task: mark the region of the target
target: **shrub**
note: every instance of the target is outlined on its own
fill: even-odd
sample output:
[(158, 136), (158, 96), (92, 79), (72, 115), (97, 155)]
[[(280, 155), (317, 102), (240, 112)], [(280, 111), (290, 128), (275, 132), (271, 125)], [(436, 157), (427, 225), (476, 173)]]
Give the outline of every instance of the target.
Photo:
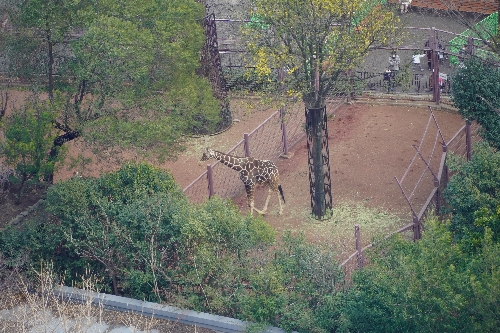
[[(494, 332), (499, 323), (498, 317), (494, 314), (499, 304), (498, 285), (493, 286), (498, 280), (500, 247), (491, 242), (490, 230), (483, 234), (483, 246), (477, 254), (472, 255), (462, 252), (461, 247), (453, 242), (453, 235), (449, 230), (449, 225), (434, 220), (426, 222), (426, 229), (420, 242), (408, 242), (398, 236), (376, 247), (369, 257), (371, 264), (353, 275), (353, 284), (343, 299), (342, 308), (346, 328), (351, 332), (445, 332), (456, 331), (479, 332)], [(486, 286), (491, 287), (491, 292), (488, 296), (484, 293)]]
[(493, 231), (493, 240), (498, 241), (500, 232), (500, 225), (498, 217), (498, 209), (500, 205), (500, 197), (498, 193), (500, 186), (500, 153), (485, 143), (475, 144), (473, 158), (468, 162), (455, 156), (450, 159), (450, 169), (454, 173), (444, 193), (448, 206), (445, 212), (452, 213), (451, 229), (457, 238), (463, 240), (463, 244), (473, 248), (479, 246), (483, 238), (485, 227), (489, 227)]

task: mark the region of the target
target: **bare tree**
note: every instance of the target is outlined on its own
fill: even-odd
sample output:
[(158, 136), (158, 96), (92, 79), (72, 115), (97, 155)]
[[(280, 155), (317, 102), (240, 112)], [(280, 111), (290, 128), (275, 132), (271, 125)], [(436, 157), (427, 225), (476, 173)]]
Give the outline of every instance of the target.
[[(500, 56), (500, 15), (498, 16), (497, 23), (496, 34), (494, 29), (483, 24), (478, 24), (477, 21), (486, 14), (484, 13), (477, 13), (460, 11), (460, 7), (461, 1), (457, 0), (439, 0), (448, 10), (450, 17), (451, 17), (471, 31), (484, 47)], [(497, 11), (500, 12), (500, 1), (497, 1)]]

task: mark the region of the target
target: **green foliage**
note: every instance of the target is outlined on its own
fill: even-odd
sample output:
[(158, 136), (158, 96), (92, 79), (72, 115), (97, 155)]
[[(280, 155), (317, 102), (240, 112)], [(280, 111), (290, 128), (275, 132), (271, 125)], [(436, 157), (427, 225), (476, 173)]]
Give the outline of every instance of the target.
[(126, 149), (134, 149), (143, 157), (157, 157), (161, 161), (167, 158), (175, 158), (183, 147), (182, 135), (213, 132), (220, 120), (221, 102), (214, 97), (210, 82), (196, 75), (196, 70), (200, 67), (199, 54), (205, 40), (200, 21), (204, 15), (204, 7), (195, 0), (128, 0), (124, 1), (110, 0), (91, 1), (87, 0), (37, 0), (16, 3), (8, 14), (17, 32), (1, 34), (0, 45), (11, 76), (29, 80), (33, 88), (46, 87), (50, 97), (56, 88), (65, 93), (65, 106), (56, 116), (65, 132), (75, 131), (98, 152), (114, 153)]
[[(299, 94), (309, 109), (324, 106), (324, 98), (329, 94), (345, 71), (355, 68), (365, 57), (371, 48), (380, 45), (388, 45), (392, 42), (397, 42), (396, 26), (400, 23), (398, 18), (384, 6), (362, 0), (343, 2), (329, 0), (325, 1), (256, 0), (254, 14), (259, 20), (259, 24), (247, 24), (245, 31), (248, 38), (247, 48), (252, 57), (252, 63), (258, 75), (268, 79), (272, 72), (270, 68), (281, 68), (288, 72), (285, 78), (286, 94), (293, 95)], [(316, 95), (314, 83), (317, 70), (319, 75), (319, 93)]]
[(463, 240), (465, 246), (474, 248), (480, 245), (483, 238), (485, 227), (490, 228), (493, 234), (493, 238), (497, 243), (500, 233), (500, 224), (498, 218), (498, 209), (500, 205), (500, 196), (498, 192), (500, 185), (500, 153), (485, 143), (481, 143), (474, 146), (474, 154), (468, 163), (456, 157), (450, 159), (450, 169), (454, 173), (444, 193), (448, 207), (445, 211), (453, 214), (452, 219), (451, 229), (459, 239)]
[(50, 156), (49, 152), (54, 148), (54, 140), (57, 136), (58, 132), (54, 129), (53, 123), (61, 106), (60, 100), (56, 98), (53, 102), (40, 100), (35, 96), (32, 101), (30, 101), (20, 109), (15, 109), (11, 115), (5, 117), (2, 122), (2, 128), (6, 139), (0, 143), (0, 153), (5, 159), (5, 163), (15, 169), (17, 177), (21, 183), (18, 200), (21, 199), (22, 190), (25, 182), (30, 181), (36, 184), (53, 173), (57, 163), (64, 158), (64, 154), (60, 154), (56, 157)]
[(24, 253), (29, 259), (25, 269), (44, 261), (54, 261), (54, 271), (67, 283), (77, 280), (90, 270), (100, 282), (99, 289), (134, 298), (165, 302), (182, 307), (255, 321), (254, 330), (269, 324), (303, 332), (329, 332), (335, 329), (339, 312), (339, 294), (343, 281), (343, 275), (331, 247), (309, 243), (304, 236), (287, 233), (276, 243), (276, 231), (260, 217), (242, 216), (238, 208), (229, 201), (213, 198), (198, 206), (190, 205), (169, 174), (145, 164), (127, 164), (119, 170), (96, 179), (76, 178), (54, 185), (48, 190), (46, 203), (37, 220), (29, 221), (20, 229), (10, 227), (0, 231), (0, 255), (8, 259), (13, 268)]
[(336, 327), (335, 317), (339, 314), (336, 311), (336, 300), (338, 291), (343, 279), (343, 274), (338, 265), (331, 248), (322, 245), (312, 244), (307, 241), (303, 235), (294, 235), (286, 232), (280, 243), (276, 245), (274, 251), (267, 254), (269, 257), (260, 258), (254, 262), (247, 278), (248, 282), (246, 289), (238, 294), (238, 303), (241, 309), (236, 313), (240, 318), (257, 322), (262, 322), (280, 326), (288, 331), (295, 330), (302, 332), (330, 332)]
[(487, 140), (495, 147), (500, 148), (500, 114), (498, 114), (500, 107), (500, 67), (486, 63), (478, 59), (473, 58), (465, 62), (465, 66), (456, 71), (452, 76), (451, 81), (453, 83), (452, 92), (453, 102), (463, 117), (470, 120), (477, 120), (482, 126), (481, 136)]
[[(241, 278), (250, 260), (249, 253), (258, 249), (264, 249), (274, 242), (275, 231), (261, 219), (255, 219), (250, 216), (242, 217), (236, 206), (215, 198), (192, 208), (170, 175), (147, 165), (128, 164), (115, 173), (107, 174), (98, 179), (74, 179), (52, 186), (47, 193), (47, 211), (54, 214), (60, 224), (59, 231), (66, 247), (95, 266), (103, 265), (107, 273), (106, 279), (114, 292), (141, 299), (165, 300), (193, 309), (216, 311), (222, 314), (232, 314), (232, 298), (241, 285)], [(70, 272), (68, 276), (74, 278), (75, 274)]]
[[(353, 276), (353, 285), (345, 295), (342, 305), (344, 328), (350, 332), (444, 332), (456, 331), (479, 332), (494, 332), (498, 326), (498, 317), (494, 314), (500, 304), (498, 296), (499, 287), (491, 285), (498, 282), (500, 246), (492, 244), (486, 232), (484, 245), (477, 254), (471, 256), (461, 251), (461, 247), (452, 241), (453, 235), (448, 229), (448, 225), (434, 220), (426, 222), (426, 231), (419, 242), (411, 243), (398, 237), (377, 246), (369, 257), (370, 265), (356, 272)], [(486, 286), (493, 287), (491, 297), (484, 294)]]

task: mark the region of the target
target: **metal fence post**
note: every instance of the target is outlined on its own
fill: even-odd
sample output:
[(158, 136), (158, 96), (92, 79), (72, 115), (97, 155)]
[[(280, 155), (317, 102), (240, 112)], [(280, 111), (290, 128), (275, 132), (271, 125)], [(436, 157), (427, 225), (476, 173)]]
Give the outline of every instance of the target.
[(208, 190), (209, 198), (213, 197), (214, 195), (213, 175), (213, 173), (212, 165), (208, 163), (207, 167), (207, 174), (208, 186)]
[(359, 269), (363, 268), (364, 264), (364, 259), (361, 246), (360, 235), (360, 228), (358, 224), (356, 224), (355, 227), (356, 248), (358, 254), (357, 255), (358, 267)]
[(466, 124), (465, 128), (466, 134), (466, 156), (468, 162), (471, 158), (472, 144), (471, 140), (471, 136), (470, 121), (468, 120), (466, 120)]
[(245, 157), (250, 157), (249, 139), (249, 135), (248, 133), (244, 133), (244, 143)]

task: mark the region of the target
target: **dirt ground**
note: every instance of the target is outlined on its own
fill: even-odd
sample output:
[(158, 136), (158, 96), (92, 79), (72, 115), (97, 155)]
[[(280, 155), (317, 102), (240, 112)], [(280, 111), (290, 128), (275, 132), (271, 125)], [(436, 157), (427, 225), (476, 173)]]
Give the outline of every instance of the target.
[[(278, 159), (277, 164), (280, 174), (280, 182), (283, 188), (286, 201), (283, 216), (277, 216), (278, 208), (276, 196), (271, 198), (269, 212), (264, 218), (280, 233), (285, 230), (304, 231), (309, 238), (348, 238), (346, 247), (352, 249), (354, 224), (359, 224), (364, 232), (363, 243), (367, 245), (375, 234), (387, 234), (411, 221), (408, 204), (403, 197), (394, 177), (401, 177), (416, 153), (411, 144), (418, 144), (429, 118), (429, 109), (421, 107), (355, 104), (351, 105), (346, 104), (339, 108), (329, 122), (329, 145), (334, 217), (320, 222), (311, 217), (306, 140), (302, 140), (291, 149), (293, 156), (289, 159)], [(254, 105), (250, 107), (248, 101), (235, 100), (232, 107), (238, 120), (226, 132), (213, 136), (190, 139), (187, 150), (177, 160), (163, 163), (160, 167), (171, 172), (179, 186), (183, 189), (206, 170), (206, 163), (199, 162), (203, 151), (206, 146), (226, 152), (243, 138), (243, 133), (249, 132), (273, 113), (274, 109), (259, 108)], [(120, 167), (111, 160), (98, 160), (80, 141), (71, 143), (68, 160), (79, 155), (93, 159), (93, 163), (75, 168), (61, 167), (55, 175), (55, 182), (70, 178), (75, 170), (87, 177), (96, 177), (103, 173), (115, 170)], [(445, 139), (449, 140), (465, 123), (457, 113), (435, 110), (435, 115)], [(2, 222), (6, 223), (38, 199), (40, 192), (28, 194), (21, 205), (13, 205), (11, 200), (4, 200), (0, 205)], [(261, 209), (267, 195), (267, 188), (257, 188), (255, 201), (256, 207)], [(233, 199), (245, 215), (248, 210), (242, 185), (242, 194)], [(393, 218), (389, 226), (377, 220), (377, 216)], [(359, 210), (369, 209), (368, 217), (361, 216)], [(135, 160), (136, 155), (124, 154), (124, 158)], [(428, 189), (432, 189), (432, 182), (428, 180)], [(345, 214), (355, 215), (346, 219)], [(345, 215), (335, 215), (335, 211)], [(354, 210), (350, 214), (346, 209)]]
[[(343, 204), (366, 207), (373, 214), (394, 215), (402, 219), (390, 230), (380, 230), (386, 234), (395, 231), (397, 227), (411, 222), (409, 207), (393, 177), (401, 178), (416, 152), (412, 145), (420, 141), (429, 117), (429, 110), (425, 108), (355, 104), (342, 106), (337, 112), (335, 118), (329, 121), (329, 143), (333, 209), (344, 209)], [(292, 148), (292, 159), (280, 159), (277, 163), (286, 201), (282, 217), (276, 214), (278, 210), (277, 199), (273, 196), (270, 202), (270, 212), (264, 218), (279, 231), (288, 230), (303, 230), (311, 236), (332, 238), (332, 234), (343, 221), (334, 220), (318, 222), (311, 215), (306, 140), (304, 139)], [(435, 111), (436, 118), (446, 142), (465, 124), (459, 114), (446, 111)], [(268, 189), (261, 188), (256, 195), (256, 207), (262, 208)], [(243, 193), (233, 200), (241, 208), (242, 212), (247, 212), (246, 197)], [(348, 234), (353, 235), (355, 225), (350, 225)], [(364, 243), (369, 244), (371, 235), (365, 235)], [(427, 185), (430, 192), (433, 185), (430, 179)]]
[[(404, 200), (394, 178), (402, 175), (415, 153), (411, 145), (420, 140), (429, 116), (429, 109), (406, 106), (391, 106), (358, 104), (346, 105), (337, 110), (336, 115), (329, 122), (329, 145), (331, 169), (333, 206), (340, 202), (363, 202), (371, 207), (378, 207), (394, 213), (407, 208), (407, 204)], [(163, 169), (170, 170), (180, 187), (184, 188), (206, 169), (206, 163), (199, 162), (203, 149), (208, 146), (221, 151), (227, 151), (241, 140), (244, 132), (249, 132), (275, 111), (271, 109), (261, 109), (254, 107), (251, 111), (241, 112), (249, 106), (236, 100), (233, 104), (238, 119), (229, 130), (215, 136), (190, 139), (187, 150), (175, 161), (168, 161), (159, 166)], [(304, 139), (290, 149), (294, 156), (290, 159), (280, 159), (277, 163), (280, 173), (280, 180), (285, 193), (286, 204), (283, 217), (275, 218), (272, 210), (265, 218), (279, 230), (299, 228), (304, 223), (297, 213), (298, 208), (309, 211), (310, 203), (306, 141)], [(74, 171), (79, 171), (83, 176), (96, 177), (105, 172), (115, 170), (119, 167), (110, 160), (98, 160), (81, 142), (77, 141), (70, 145), (70, 157), (76, 158), (79, 154), (94, 161), (85, 167), (70, 168), (66, 165), (60, 168), (54, 177), (56, 182), (70, 178)], [(464, 124), (462, 118), (454, 112), (435, 110), (435, 114), (446, 141)], [(259, 189), (256, 198), (257, 208), (264, 203), (267, 189)], [(234, 199), (243, 212), (247, 211), (245, 194)], [(24, 205), (34, 204), (30, 198), (37, 195), (28, 195), (24, 200)], [(277, 209), (276, 198), (272, 197), (270, 209)], [(124, 158), (135, 159), (135, 155), (125, 154)], [(10, 213), (3, 209), (2, 220)]]

